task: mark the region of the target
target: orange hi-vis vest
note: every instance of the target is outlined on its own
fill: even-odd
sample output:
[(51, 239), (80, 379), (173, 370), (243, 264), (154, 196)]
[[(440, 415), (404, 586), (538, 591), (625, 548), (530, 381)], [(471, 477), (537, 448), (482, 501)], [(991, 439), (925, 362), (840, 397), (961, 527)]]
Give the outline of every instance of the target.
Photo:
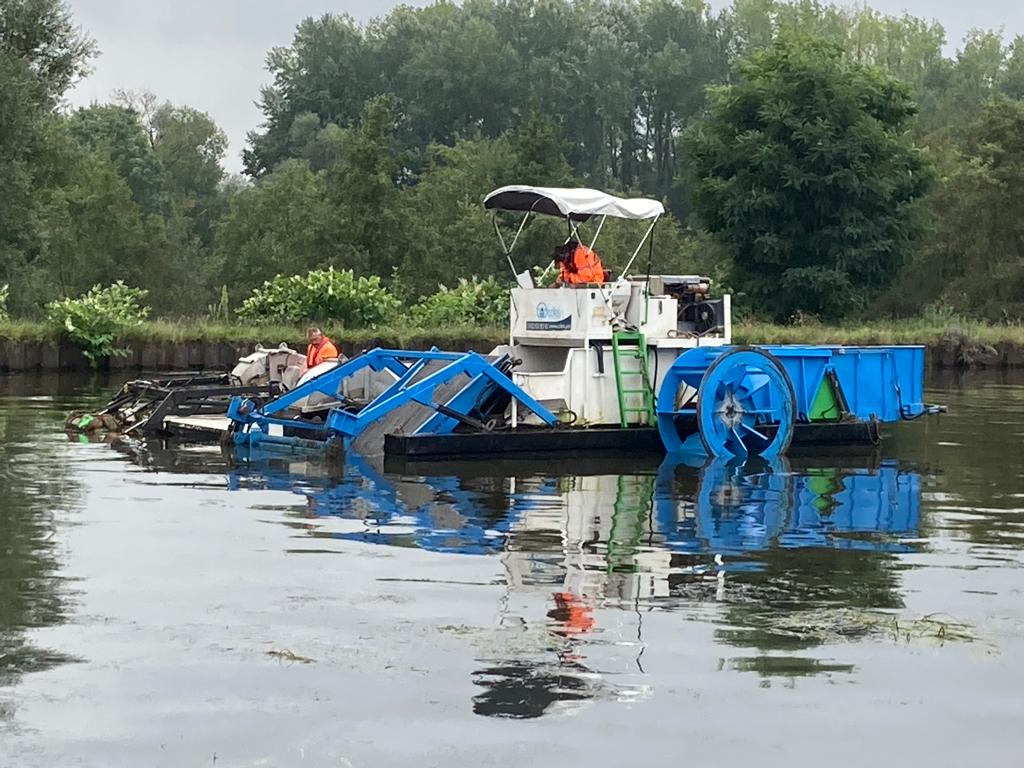
[(309, 345), (307, 351), (307, 359), (306, 357), (307, 368), (312, 368), (328, 360), (334, 360), (339, 358), (339, 353), (336, 347), (330, 339), (324, 336), (318, 346)]
[(563, 284), (576, 285), (582, 284), (603, 283), (605, 278), (603, 264), (595, 251), (582, 243), (577, 245), (572, 257), (568, 263), (564, 262), (559, 263), (560, 273), (560, 279)]

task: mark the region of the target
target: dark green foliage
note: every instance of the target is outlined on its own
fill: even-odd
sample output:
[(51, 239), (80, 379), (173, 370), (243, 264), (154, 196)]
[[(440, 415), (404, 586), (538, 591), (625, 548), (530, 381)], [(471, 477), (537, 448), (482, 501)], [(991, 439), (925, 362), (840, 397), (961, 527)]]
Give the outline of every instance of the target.
[(229, 210), (218, 226), (216, 260), (219, 266), (216, 284), (225, 285), (236, 302), (257, 287), (283, 271), (300, 272), (313, 269), (323, 262), (325, 242), (324, 226), (329, 219), (324, 180), (311, 172), (306, 162), (295, 160), (285, 164), (259, 184), (236, 192), (230, 202)]
[(530, 111), (523, 123), (511, 133), (511, 149), (516, 160), (508, 177), (521, 184), (556, 186), (565, 186), (573, 183), (573, 172), (565, 156), (567, 143), (562, 129), (555, 120), (534, 109)]
[(438, 284), (451, 284), (458, 276), (508, 274), (507, 267), (489, 220), (482, 210), (482, 199), (487, 192), (514, 179), (514, 169), (518, 161), (510, 140), (504, 137), (498, 139), (459, 140), (454, 146), (432, 145), (428, 152), (428, 163), (416, 185), (402, 193), (403, 211), (411, 225), (411, 236), (399, 280), (403, 289), (413, 297), (434, 291)]
[(334, 251), (344, 254), (344, 263), (328, 261), (336, 266), (355, 269), (360, 274), (390, 275), (402, 265), (407, 237), (408, 219), (399, 202), (401, 191), (398, 184), (404, 167), (395, 137), (395, 122), (394, 101), (389, 95), (371, 98), (365, 105), (357, 125), (340, 133), (338, 143), (341, 149), (341, 160), (325, 171), (328, 211), (325, 231)]
[(37, 263), (45, 272), (60, 296), (75, 296), (97, 283), (109, 283), (123, 277), (137, 286), (143, 275), (143, 261), (147, 240), (147, 223), (139, 207), (134, 203), (132, 190), (105, 154), (80, 151), (71, 155), (72, 159), (62, 184), (48, 191), (43, 200), (41, 219), (48, 236), (41, 248)]
[(137, 113), (131, 108), (112, 105), (94, 105), (88, 108), (78, 110), (67, 122), (71, 136), (85, 149), (107, 158), (131, 190), (134, 202), (146, 213), (158, 213), (162, 207), (161, 195), (164, 179), (164, 171)]
[(217, 222), (226, 212), (226, 200), (220, 189), (225, 174), (220, 164), (227, 147), (227, 140), (224, 133), (207, 114), (189, 107), (180, 107), (165, 103), (156, 108), (149, 122), (154, 152), (163, 170), (163, 191), (178, 218), (188, 218), (192, 233), (205, 248), (212, 245)]
[(297, 117), (307, 121), (313, 115), (317, 128), (332, 124), (346, 127), (354, 123), (366, 99), (373, 95), (374, 72), (370, 61), (365, 61), (363, 33), (348, 16), (325, 16), (318, 19), (307, 18), (298, 25), (291, 46), (271, 49), (267, 57), (267, 66), (273, 76), (273, 84), (264, 89), (259, 103), (267, 119), (264, 131), (250, 133), (250, 146), (245, 152), (246, 167), (255, 175), (267, 174), (286, 159), (297, 156), (295, 143), (305, 144), (306, 134), (293, 135), (293, 124)]
[[(432, 293), (439, 284), (450, 284), (463, 275), (498, 275), (503, 279), (511, 279), (510, 270), (494, 233), (490, 217), (482, 208), (483, 196), (497, 187), (516, 182), (555, 185), (574, 184), (562, 150), (564, 143), (561, 133), (551, 121), (535, 114), (520, 130), (497, 139), (460, 140), (452, 147), (435, 144), (428, 149), (428, 161), (415, 186), (403, 191), (399, 207), (409, 223), (409, 236), (399, 275), (399, 282), (414, 295)], [(565, 238), (565, 228), (562, 222), (534, 218), (525, 229), (516, 246), (517, 267), (521, 270), (550, 258), (553, 244)], [(519, 223), (518, 217), (508, 217), (505, 223), (514, 226), (506, 235), (509, 243)]]
[(151, 291), (153, 306), (160, 314), (197, 312), (207, 299), (204, 249), (208, 248), (223, 207), (219, 186), (225, 139), (208, 117), (191, 109), (157, 105), (155, 97), (119, 98), (119, 104), (97, 104), (65, 117), (57, 111), (58, 102), (74, 79), (83, 73), (94, 46), (76, 29), (65, 4), (56, 0), (0, 0), (0, 201), (0, 281), (12, 285), (10, 309), (17, 316), (39, 315), (49, 300), (81, 294), (94, 284), (121, 280)]
[(74, 79), (83, 72), (93, 51), (93, 44), (80, 33), (69, 18), (67, 6), (59, 0), (0, 0), (0, 282), (14, 285), (11, 309), (19, 314), (32, 309), (39, 310), (37, 272), (33, 264), (43, 234), (39, 226), (40, 191), (52, 184), (51, 174), (61, 163), (53, 161), (64, 145), (59, 141), (51, 143), (53, 110)]
[(692, 154), (698, 177), (694, 203), (704, 223), (732, 250), (735, 285), (760, 309), (782, 320), (799, 310), (833, 318), (864, 306), (873, 294), (891, 281), (910, 253), (921, 230), (913, 206), (928, 188), (930, 176), (923, 154), (912, 145), (907, 129), (916, 111), (907, 86), (877, 70), (845, 60), (838, 45), (788, 36), (737, 64), (741, 83), (713, 90), (708, 118), (687, 133), (683, 147)]
[(1014, 40), (1004, 67), (999, 78), (999, 86), (1004, 95), (1016, 100), (1024, 100), (1024, 35), (1018, 35)]
[(98, 105), (78, 111), (67, 120), (67, 130), (74, 143), (65, 179), (50, 200), (47, 220), (55, 233), (46, 240), (41, 260), (58, 276), (56, 286), (62, 295), (71, 295), (96, 282), (108, 282), (120, 276), (151, 291), (154, 308), (162, 314), (198, 312), (209, 298), (206, 262), (216, 223), (226, 206), (218, 186), (224, 174), (219, 165), (226, 143), (222, 133), (206, 115), (191, 109), (156, 103), (155, 97), (143, 95), (128, 106)]
[(1024, 317), (1024, 219), (1020, 216), (1024, 206), (1024, 103), (1003, 98), (991, 102), (968, 132), (964, 146), (943, 188), (933, 197), (932, 206), (936, 221), (932, 238), (909, 265), (881, 306), (894, 314), (905, 315), (927, 305), (946, 307), (952, 312), (999, 322)]
[(73, 82), (85, 72), (88, 60), (96, 53), (94, 43), (80, 32), (73, 21), (67, 3), (62, 0), (0, 0), (0, 57), (23, 62), (40, 98), (54, 101), (63, 96)]

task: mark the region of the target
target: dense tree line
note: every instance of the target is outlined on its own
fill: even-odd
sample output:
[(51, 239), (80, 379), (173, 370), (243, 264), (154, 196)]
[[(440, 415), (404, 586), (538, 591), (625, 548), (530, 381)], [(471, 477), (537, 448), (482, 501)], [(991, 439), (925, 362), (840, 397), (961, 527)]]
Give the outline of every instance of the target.
[[(480, 202), (487, 190), (506, 183), (578, 184), (663, 199), (671, 212), (656, 234), (660, 268), (704, 271), (743, 295), (739, 304), (781, 319), (798, 312), (832, 318), (870, 313), (916, 313), (929, 306), (996, 319), (1018, 319), (1024, 310), (1024, 239), (1019, 222), (1024, 180), (1024, 39), (972, 31), (952, 58), (943, 53), (945, 33), (939, 23), (804, 0), (739, 0), (717, 13), (700, 0), (473, 0), (397, 10), (364, 26), (341, 14), (305, 19), (289, 45), (268, 52), (269, 83), (259, 98), (265, 121), (249, 135), (243, 178), (227, 178), (222, 169), (226, 139), (207, 114), (145, 94), (115, 93), (108, 103), (68, 112), (60, 100), (96, 52), (60, 0), (0, 0), (0, 284), (9, 283), (11, 313), (33, 316), (45, 302), (119, 279), (147, 290), (158, 315), (204, 314), (226, 287), (229, 304), (239, 306), (252, 289), (275, 276), (331, 266), (379, 277), (406, 300), (467, 275), (506, 275), (506, 266)], [(542, 262), (562, 229), (541, 221), (522, 234), (524, 261)], [(613, 268), (628, 258), (629, 228), (609, 224), (601, 234), (602, 253)]]
[(109, 103), (66, 113), (60, 109), (61, 100), (74, 80), (83, 75), (95, 50), (92, 42), (76, 28), (65, 5), (57, 0), (1, 0), (0, 11), (0, 283), (10, 284), (9, 309), (14, 315), (38, 315), (47, 300), (81, 293), (96, 283), (109, 283), (119, 279), (150, 289), (160, 311), (170, 313), (199, 311), (196, 277), (206, 274), (216, 228), (227, 203), (220, 164), (226, 147), (226, 137), (208, 116), (192, 109), (159, 102), (150, 95), (119, 94)]

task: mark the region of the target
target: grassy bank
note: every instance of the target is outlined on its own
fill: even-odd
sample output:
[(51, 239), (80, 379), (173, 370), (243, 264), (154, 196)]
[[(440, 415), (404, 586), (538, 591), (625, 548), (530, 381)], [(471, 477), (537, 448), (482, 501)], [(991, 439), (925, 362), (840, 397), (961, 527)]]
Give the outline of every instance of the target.
[(992, 345), (1007, 343), (1024, 346), (1024, 325), (994, 325), (981, 322), (959, 319), (940, 321), (925, 319), (911, 319), (875, 323), (832, 326), (819, 324), (781, 325), (762, 323), (740, 323), (733, 326), (733, 340), (740, 344), (811, 344), (888, 345), (915, 344), (934, 346), (950, 341), (968, 345)]
[[(962, 348), (978, 348), (1008, 344), (1024, 350), (1024, 325), (996, 325), (964, 320), (941, 321), (917, 319), (866, 324), (835, 325), (807, 324), (788, 326), (754, 322), (736, 323), (733, 332), (734, 342), (740, 344), (921, 344), (934, 348), (952, 345)], [(118, 342), (129, 346), (146, 343), (169, 344), (194, 342), (213, 343), (262, 343), (269, 346), (285, 342), (300, 350), (305, 345), (305, 325), (262, 325), (200, 321), (161, 321), (146, 322), (128, 333)], [(349, 349), (360, 349), (377, 344), (418, 349), (428, 346), (463, 348), (468, 344), (478, 348), (503, 342), (507, 337), (506, 328), (452, 325), (431, 328), (397, 324), (377, 328), (349, 329), (327, 325), (324, 331)], [(49, 324), (29, 321), (2, 321), (0, 325), (0, 341), (19, 342), (58, 342), (59, 331)]]
[[(213, 343), (230, 342), (261, 342), (268, 346), (286, 342), (293, 346), (305, 346), (306, 325), (261, 325), (199, 321), (172, 321), (158, 320), (144, 323), (123, 336), (118, 343), (176, 343), (199, 342)], [(397, 346), (413, 346), (427, 342), (443, 348), (447, 344), (479, 339), (498, 343), (508, 336), (505, 328), (453, 325), (436, 328), (427, 328), (405, 325), (397, 325), (363, 329), (346, 329), (326, 325), (323, 330), (332, 338), (357, 347), (379, 342)], [(25, 342), (57, 342), (61, 336), (57, 329), (47, 323), (30, 321), (1, 321), (0, 326), (0, 341)]]
[(1, 320), (0, 325), (0, 340), (12, 342), (56, 342), (59, 338), (58, 330), (49, 324), (31, 321), (11, 320)]
[[(145, 323), (125, 336), (127, 342), (179, 343), (197, 341), (217, 343), (222, 342), (258, 341), (268, 346), (286, 342), (295, 347), (305, 347), (306, 325), (264, 325), (200, 322), (184, 322), (154, 321)], [(332, 339), (357, 348), (373, 344), (381, 344), (413, 348), (427, 343), (441, 347), (471, 340), (500, 341), (507, 337), (507, 330), (502, 328), (453, 325), (434, 328), (427, 328), (408, 325), (391, 325), (374, 328), (348, 329), (328, 325), (323, 326), (324, 332)]]

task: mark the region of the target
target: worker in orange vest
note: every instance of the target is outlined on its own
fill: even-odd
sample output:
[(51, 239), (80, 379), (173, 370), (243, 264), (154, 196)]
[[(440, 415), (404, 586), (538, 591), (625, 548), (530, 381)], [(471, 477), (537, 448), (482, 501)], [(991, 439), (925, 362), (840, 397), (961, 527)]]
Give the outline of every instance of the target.
[(324, 362), (339, 359), (338, 349), (330, 339), (324, 335), (319, 327), (310, 327), (307, 333), (308, 346), (306, 359), (307, 369), (312, 368)]
[(574, 239), (571, 239), (564, 244), (555, 248), (555, 261), (559, 268), (559, 276), (555, 285), (580, 286), (590, 284), (600, 284), (605, 282), (605, 270), (597, 252)]

